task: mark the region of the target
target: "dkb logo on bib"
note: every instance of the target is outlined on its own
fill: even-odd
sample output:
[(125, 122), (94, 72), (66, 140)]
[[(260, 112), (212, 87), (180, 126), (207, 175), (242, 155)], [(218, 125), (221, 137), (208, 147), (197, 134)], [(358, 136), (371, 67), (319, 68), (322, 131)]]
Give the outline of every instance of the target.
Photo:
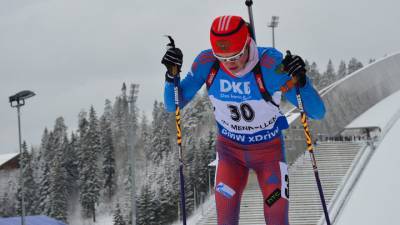
[(250, 94), (250, 82), (237, 82), (226, 80), (221, 79), (220, 82), (220, 91), (225, 93), (228, 92), (233, 91), (234, 93), (241, 94), (246, 94), (246, 95)]

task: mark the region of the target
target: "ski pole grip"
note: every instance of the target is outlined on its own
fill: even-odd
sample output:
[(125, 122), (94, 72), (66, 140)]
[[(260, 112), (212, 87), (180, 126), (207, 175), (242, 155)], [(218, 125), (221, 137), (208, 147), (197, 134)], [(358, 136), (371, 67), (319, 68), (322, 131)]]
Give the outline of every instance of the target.
[(245, 5), (249, 7), (252, 6), (253, 2), (252, 0), (251, 0), (246, 0), (245, 4), (247, 4)]

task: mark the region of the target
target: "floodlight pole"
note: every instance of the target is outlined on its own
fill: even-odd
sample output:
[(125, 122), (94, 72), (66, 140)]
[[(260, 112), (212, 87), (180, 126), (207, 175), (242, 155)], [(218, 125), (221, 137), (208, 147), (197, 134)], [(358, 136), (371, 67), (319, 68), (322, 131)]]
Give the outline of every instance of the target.
[(35, 96), (35, 93), (31, 91), (26, 90), (24, 91), (18, 92), (18, 93), (14, 95), (9, 97), (9, 101), (12, 108), (17, 108), (18, 122), (19, 145), (19, 151), (20, 155), (19, 156), (20, 177), (19, 179), (21, 192), (21, 225), (26, 225), (25, 220), (25, 197), (23, 179), (23, 156), (22, 147), (21, 130), (20, 107), (24, 105), (25, 105), (25, 99)]
[(274, 27), (272, 27), (272, 38), (273, 44), (273, 48), (275, 48), (275, 38), (274, 31)]
[(272, 45), (274, 49), (275, 47), (275, 40), (274, 29), (278, 26), (278, 22), (279, 18), (278, 16), (272, 16), (272, 20), (268, 26), (269, 27), (273, 28), (272, 29)]
[(24, 197), (25, 193), (24, 193), (23, 174), (23, 155), (22, 150), (21, 131), (20, 112), (20, 107), (23, 106), (18, 104), (17, 106), (18, 122), (19, 141), (19, 146), (20, 154), (19, 159), (20, 175), (20, 179), (21, 197), (21, 224), (24, 225), (25, 225), (25, 213), (26, 215), (25, 208), (25, 204)]

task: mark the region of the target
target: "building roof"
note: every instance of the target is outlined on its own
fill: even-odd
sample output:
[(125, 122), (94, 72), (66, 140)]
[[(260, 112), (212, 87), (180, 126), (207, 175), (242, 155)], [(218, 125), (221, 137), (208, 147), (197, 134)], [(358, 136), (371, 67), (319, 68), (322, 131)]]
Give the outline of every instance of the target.
[[(40, 216), (26, 216), (25, 219), (26, 225), (66, 225), (66, 224), (60, 221), (50, 218), (46, 216), (38, 215)], [(0, 224), (3, 225), (20, 225), (21, 223), (21, 217), (10, 217), (8, 218), (0, 218)]]
[(7, 153), (5, 154), (0, 154), (0, 166), (4, 164), (10, 160), (12, 159), (20, 153)]
[(400, 169), (400, 154), (398, 148), (400, 133), (400, 106), (398, 98), (400, 97), (400, 90), (386, 98), (357, 118), (352, 124), (357, 124), (357, 126), (377, 125), (383, 128), (383, 132), (388, 132), (374, 151), (373, 155), (360, 176), (352, 191), (347, 198), (335, 223), (339, 225), (358, 224), (368, 225), (377, 224), (382, 224), (389, 225), (399, 224), (397, 216), (399, 209), (400, 196), (395, 194), (389, 194), (396, 190), (400, 190), (400, 182), (398, 178), (398, 172)]
[(400, 100), (399, 102), (400, 95), (400, 91), (398, 91), (384, 99), (379, 102), (369, 109), (364, 113), (351, 122), (346, 128), (375, 126), (384, 129), (387, 124), (394, 121), (390, 121), (398, 112), (400, 108)]

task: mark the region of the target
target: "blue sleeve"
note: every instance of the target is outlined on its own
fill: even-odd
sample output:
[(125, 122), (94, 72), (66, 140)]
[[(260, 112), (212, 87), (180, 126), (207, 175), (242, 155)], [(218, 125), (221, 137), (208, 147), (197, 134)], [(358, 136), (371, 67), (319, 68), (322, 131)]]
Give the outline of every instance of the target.
[[(263, 70), (267, 75), (264, 80), (266, 86), (271, 95), (275, 92), (280, 90), (280, 89), (284, 84), (292, 78), (287, 74), (282, 72), (279, 68), (281, 64), (283, 57), (282, 53), (277, 50), (273, 48), (268, 48), (263, 50), (261, 60), (260, 58), (260, 63)], [(313, 86), (311, 81), (308, 78), (304, 87), (300, 88), (300, 93), (303, 103), (304, 110), (307, 116), (313, 119), (323, 119), (326, 111), (324, 104), (321, 98), (318, 93)], [(298, 107), (296, 95), (296, 88), (291, 88), (288, 92), (284, 93), (289, 102), (291, 102), (294, 106)]]
[[(179, 92), (180, 108), (183, 108), (195, 95), (205, 82), (208, 75), (215, 60), (211, 50), (205, 50), (198, 55), (192, 64), (191, 69), (187, 74), (183, 80), (179, 82)], [(166, 81), (164, 91), (164, 99), (166, 110), (170, 112), (175, 112), (174, 89), (174, 83)]]

